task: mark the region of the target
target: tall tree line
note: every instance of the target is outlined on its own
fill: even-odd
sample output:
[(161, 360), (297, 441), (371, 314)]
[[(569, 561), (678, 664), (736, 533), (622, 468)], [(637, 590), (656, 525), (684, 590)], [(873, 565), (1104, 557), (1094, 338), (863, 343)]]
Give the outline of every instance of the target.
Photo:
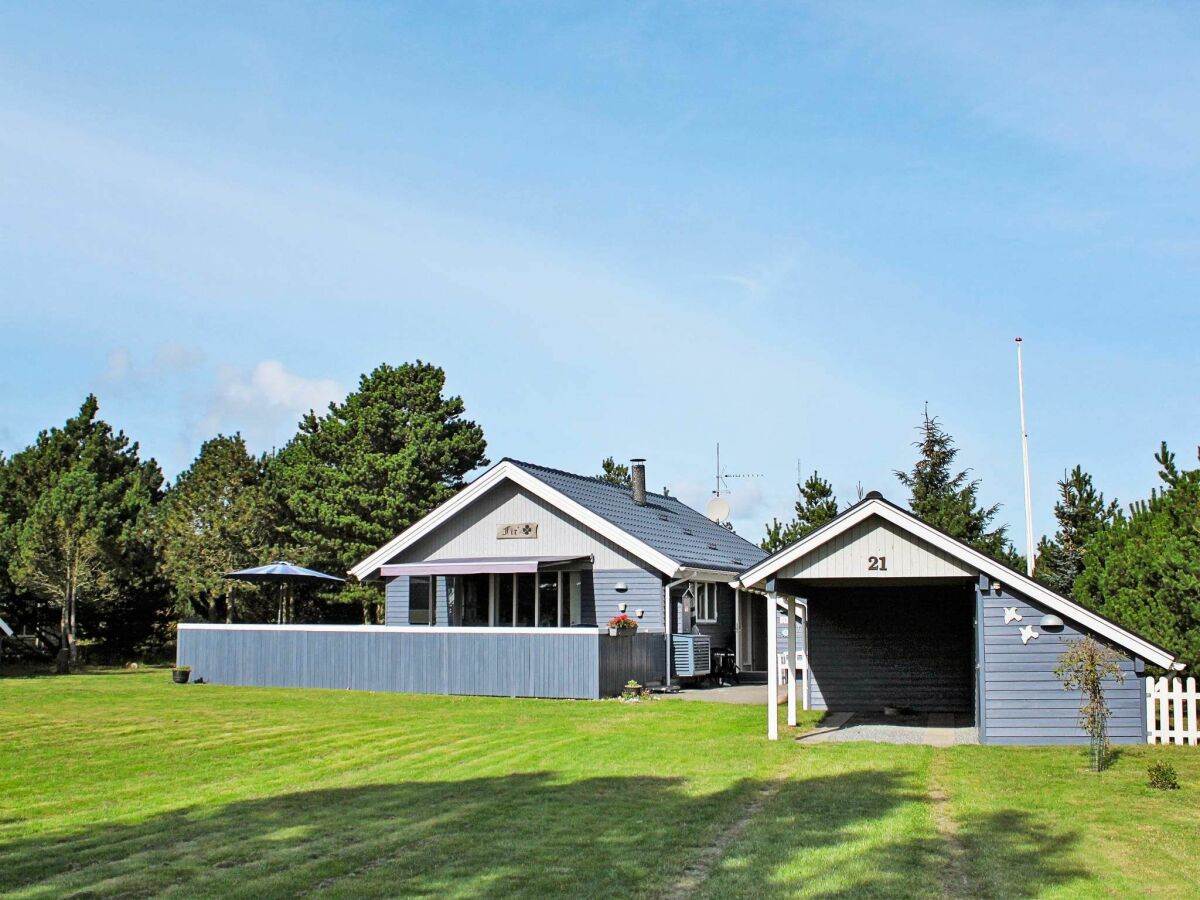
[[(1160, 484), (1149, 497), (1122, 508), (1097, 488), (1091, 475), (1077, 464), (1057, 483), (1054, 536), (1042, 536), (1035, 557), (1034, 577), (1054, 591), (1100, 613), (1172, 651), (1191, 670), (1200, 665), (1200, 469), (1184, 469), (1164, 442), (1154, 456)], [(957, 467), (958, 448), (942, 424), (926, 411), (918, 427), (917, 458), (910, 469), (894, 473), (909, 493), (908, 507), (921, 519), (1023, 573), (1024, 560), (1009, 540), (1006, 527), (993, 524), (1000, 506), (980, 502), (981, 480), (971, 478), (971, 470)], [(822, 525), (836, 514), (839, 507), (831, 484), (815, 472), (799, 489), (793, 520), (783, 524), (776, 519), (767, 525), (763, 549), (774, 553)]]
[[(338, 574), (453, 495), (471, 470), (487, 464), (482, 428), (466, 417), (462, 398), (444, 395), (445, 374), (438, 366), (418, 361), (373, 369), (344, 401), (304, 416), (294, 437), (275, 453), (253, 456), (240, 435), (218, 435), (203, 443), (194, 462), (168, 486), (156, 461), (141, 459), (139, 445), (100, 419), (98, 398), (90, 395), (66, 424), (40, 433), (32, 445), (8, 458), (0, 456), (0, 615), (19, 633), (33, 637), (16, 645), (16, 649), (53, 656), (64, 672), (79, 660), (81, 646), (89, 646), (95, 659), (119, 660), (162, 652), (172, 639), (174, 621), (273, 621), (278, 603), (273, 590), (226, 580), (223, 573), (283, 558)], [(354, 584), (341, 591), (310, 592), (299, 599), (307, 621), (378, 621), (382, 613), (382, 590), (378, 584)]]

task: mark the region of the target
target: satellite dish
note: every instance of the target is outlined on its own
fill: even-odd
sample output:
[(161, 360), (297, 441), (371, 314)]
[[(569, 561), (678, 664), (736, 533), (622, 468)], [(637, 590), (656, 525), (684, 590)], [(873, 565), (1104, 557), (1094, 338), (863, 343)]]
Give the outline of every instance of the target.
[(706, 507), (706, 516), (715, 522), (720, 522), (727, 519), (730, 513), (730, 505), (723, 497), (717, 496), (713, 496), (709, 501)]

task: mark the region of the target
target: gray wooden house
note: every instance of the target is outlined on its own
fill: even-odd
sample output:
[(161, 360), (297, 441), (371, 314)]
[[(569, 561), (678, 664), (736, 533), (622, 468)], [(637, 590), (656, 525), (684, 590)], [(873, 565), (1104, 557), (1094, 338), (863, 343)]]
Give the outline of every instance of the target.
[[(799, 657), (807, 662), (807, 671), (790, 680), (804, 707), (849, 712), (881, 712), (885, 707), (954, 714), (974, 721), (981, 743), (1006, 744), (1081, 743), (1087, 739), (1078, 726), (1078, 695), (1066, 693), (1053, 672), (1067, 641), (1089, 634), (1119, 652), (1125, 682), (1108, 684), (1106, 695), (1111, 708), (1110, 739), (1117, 743), (1145, 742), (1147, 733), (1145, 693), (1141, 680), (1147, 664), (1167, 669), (1176, 668), (1173, 654), (929, 525), (874, 493), (794, 544), (746, 569), (736, 583), (743, 592), (763, 592), (780, 605), (804, 608), (803, 629), (791, 628)], [(768, 733), (777, 733), (776, 700), (768, 697)], [(789, 696), (789, 714), (794, 722), (795, 696)], [(786, 624), (772, 632), (787, 633)]]
[[(762, 550), (673, 497), (646, 491), (644, 461), (634, 461), (631, 487), (506, 458), (350, 571), (357, 580), (383, 579), (386, 592), (385, 626), (180, 625), (179, 660), (209, 682), (351, 688), (441, 693), (588, 699), (616, 694), (628, 679), (654, 684), (709, 670), (713, 650), (734, 651), (743, 670), (766, 672), (770, 663), (763, 597), (742, 596), (735, 584), (739, 572), (766, 556)], [(606, 623), (622, 612), (639, 623), (635, 635), (610, 636)], [(683, 635), (669, 656), (671, 631)]]
[[(507, 458), (351, 570), (359, 580), (381, 579), (386, 585), (386, 624), (378, 626), (252, 625), (179, 625), (178, 661), (209, 682), (478, 695), (590, 699), (613, 695), (631, 678), (645, 684), (669, 682), (707, 672), (715, 651), (727, 648), (743, 671), (765, 673), (768, 736), (778, 736), (780, 682), (787, 683), (787, 720), (794, 724), (798, 707), (850, 712), (880, 712), (886, 707), (953, 714), (973, 722), (983, 743), (1033, 744), (1082, 742), (1076, 697), (1064, 691), (1052, 672), (1066, 640), (1090, 634), (1120, 652), (1126, 681), (1108, 686), (1114, 742), (1146, 740), (1144, 667), (1176, 667), (1169, 652), (976, 551), (874, 494), (786, 549), (767, 558), (762, 550), (674, 498), (646, 491), (644, 462), (635, 460), (631, 488)], [(640, 623), (634, 635), (611, 636), (606, 623), (622, 612)]]

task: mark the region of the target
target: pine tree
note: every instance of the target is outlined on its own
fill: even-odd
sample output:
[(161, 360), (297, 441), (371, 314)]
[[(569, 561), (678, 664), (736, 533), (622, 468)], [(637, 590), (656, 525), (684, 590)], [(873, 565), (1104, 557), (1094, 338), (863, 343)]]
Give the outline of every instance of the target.
[(1110, 527), (1098, 530), (1087, 544), (1083, 558), (1083, 571), (1074, 584), (1077, 601), (1173, 652), (1191, 670), (1200, 664), (1200, 469), (1181, 470), (1164, 441), (1155, 457), (1162, 486), (1152, 491), (1149, 499), (1131, 504), (1128, 515), (1118, 513)]
[(266, 563), (277, 516), (264, 490), (265, 458), (256, 459), (250, 454), (240, 433), (229, 437), (221, 435), (205, 442), (190, 467), (179, 476), (161, 503), (157, 520), (163, 571), (171, 585), (179, 616), (188, 617), (198, 614), (211, 621), (256, 620), (265, 610), (239, 610), (240, 601), (251, 602), (262, 599), (259, 587), (222, 578), (225, 572)]
[(1006, 564), (1015, 568), (1021, 565), (1021, 559), (1008, 539), (1006, 526), (990, 527), (999, 510), (999, 503), (983, 508), (978, 501), (979, 479), (969, 479), (970, 468), (954, 472), (954, 464), (959, 451), (951, 437), (934, 416), (930, 417), (926, 408), (922, 423), (918, 427), (921, 437), (913, 446), (918, 449), (918, 458), (911, 472), (894, 471), (895, 475), (910, 492), (910, 508), (918, 518)]
[[(61, 427), (41, 432), (33, 445), (10, 457), (0, 478), (0, 559), (6, 560), (12, 587), (6, 601), (13, 618), (65, 653), (67, 665), (75, 661), (77, 644), (83, 636), (95, 640), (108, 655), (127, 654), (143, 644), (164, 639), (167, 614), (153, 546), (151, 523), (154, 506), (162, 498), (162, 474), (155, 460), (140, 460), (138, 445), (97, 417), (99, 407), (95, 396), (88, 395), (79, 411)], [(40, 618), (39, 605), (47, 602), (60, 618), (56, 629)]]
[(794, 517), (791, 522), (782, 523), (776, 518), (766, 526), (767, 534), (760, 546), (769, 553), (773, 553), (793, 543), (833, 519), (838, 513), (838, 503), (831, 483), (823, 478), (815, 470), (804, 483), (797, 485), (799, 497), (794, 506)]
[(632, 476), (628, 465), (616, 463), (614, 457), (610, 456), (602, 460), (602, 471), (598, 478), (608, 483), (629, 488), (632, 484)]
[[(464, 475), (487, 463), (483, 430), (474, 422), (462, 418), (465, 408), (460, 396), (444, 397), (445, 374), (441, 368), (419, 361), (396, 367), (384, 364), (360, 379), (359, 388), (321, 417), (311, 412), (302, 419), (298, 433), (269, 463), (268, 484), (281, 510), (281, 531), (293, 562), (333, 573), (343, 572), (455, 494), (463, 485)], [(361, 603), (364, 622), (380, 616), (382, 594), (377, 584), (350, 585), (338, 594), (343, 601)]]
[(1057, 593), (1074, 599), (1074, 582), (1083, 571), (1085, 547), (1098, 531), (1109, 526), (1116, 516), (1118, 507), (1116, 499), (1106, 504), (1102, 493), (1096, 490), (1091, 476), (1077, 464), (1058, 484), (1060, 496), (1054, 507), (1058, 528), (1052, 540), (1044, 536), (1039, 544), (1034, 573), (1035, 578)]

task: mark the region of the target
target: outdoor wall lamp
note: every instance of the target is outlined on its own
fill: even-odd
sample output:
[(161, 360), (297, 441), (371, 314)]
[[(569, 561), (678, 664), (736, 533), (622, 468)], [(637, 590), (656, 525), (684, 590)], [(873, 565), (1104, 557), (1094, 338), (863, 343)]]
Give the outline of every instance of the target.
[(1058, 632), (1063, 630), (1065, 626), (1061, 618), (1054, 615), (1049, 614), (1042, 617), (1039, 622), (1039, 625), (1042, 630), (1048, 632)]
[(637, 609), (635, 614), (638, 619), (641, 619), (644, 615), (644, 610), (642, 609)]
[(620, 602), (618, 605), (618, 610), (623, 614), (626, 610), (627, 604), (624, 602)]
[(618, 582), (614, 585), (614, 589), (616, 592), (623, 593), (629, 589), (624, 581)]

